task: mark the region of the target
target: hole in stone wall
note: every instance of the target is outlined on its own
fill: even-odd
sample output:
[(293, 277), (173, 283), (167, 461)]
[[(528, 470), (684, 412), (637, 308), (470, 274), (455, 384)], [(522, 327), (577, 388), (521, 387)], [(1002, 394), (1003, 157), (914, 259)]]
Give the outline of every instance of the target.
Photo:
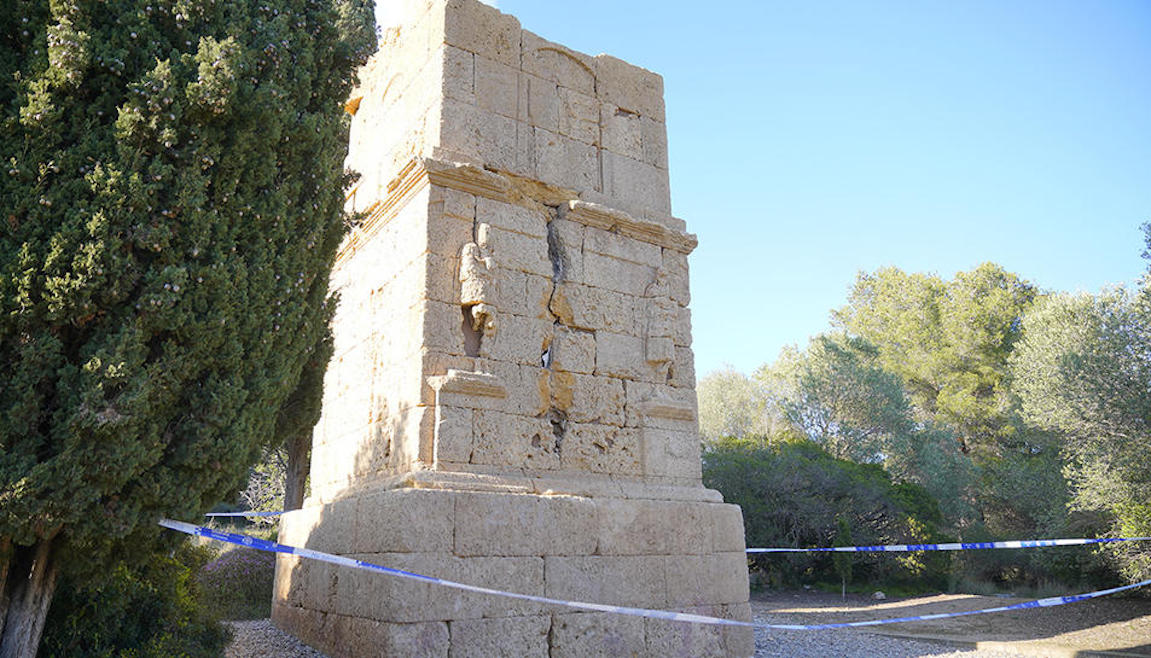
[(552, 431), (556, 439), (555, 443), (557, 456), (562, 450), (562, 442), (566, 433), (568, 420), (565, 412), (555, 408), (551, 408), (546, 417), (552, 428)]
[(479, 356), (483, 337), (482, 332), (473, 328), (473, 320), (470, 306), (461, 306), (462, 320), (461, 326), (463, 334), (464, 349), (467, 356), (474, 357)]

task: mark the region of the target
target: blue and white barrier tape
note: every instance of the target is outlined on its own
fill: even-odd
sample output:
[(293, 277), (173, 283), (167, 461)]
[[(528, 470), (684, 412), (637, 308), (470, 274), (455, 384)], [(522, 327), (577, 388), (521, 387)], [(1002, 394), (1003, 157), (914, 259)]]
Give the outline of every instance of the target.
[[(1136, 541), (1150, 541), (1151, 537), (1128, 537), (1126, 538), (1069, 538), (983, 542), (942, 543), (938, 544), (911, 544), (808, 548), (790, 548), (782, 547), (760, 548), (749, 548), (745, 551), (752, 554), (765, 553), (810, 552), (897, 552), (942, 551), (1037, 548)], [(283, 511), (256, 512), (247, 511), (243, 512), (207, 513), (206, 517), (272, 517), (282, 515)]]
[(571, 608), (672, 621), (781, 630), (816, 630), (872, 626), (911, 621), (921, 621), (1034, 608), (1058, 606), (1134, 589), (1151, 584), (1151, 580), (1124, 586), (1077, 595), (1049, 598), (993, 608), (969, 611), (852, 622), (804, 625), (796, 624), (771, 624), (740, 621), (687, 613), (564, 600), (518, 593), (471, 585), (414, 573), (304, 548), (289, 546), (241, 534), (222, 532), (187, 523), (165, 519), (158, 522), (163, 527), (193, 535), (264, 551), (289, 554), (352, 568), (369, 570), (407, 579), (466, 591)]
[(269, 511), (265, 512), (246, 511), (242, 512), (232, 512), (210, 513), (205, 514), (206, 517), (270, 517), (282, 515), (284, 511)]
[(1074, 538), (985, 542), (946, 543), (936, 544), (912, 544), (811, 548), (748, 548), (747, 553), (827, 552), (901, 552), (924, 551), (953, 551), (966, 550), (1034, 548), (1151, 540), (1151, 537), (1130, 537), (1128, 538)]

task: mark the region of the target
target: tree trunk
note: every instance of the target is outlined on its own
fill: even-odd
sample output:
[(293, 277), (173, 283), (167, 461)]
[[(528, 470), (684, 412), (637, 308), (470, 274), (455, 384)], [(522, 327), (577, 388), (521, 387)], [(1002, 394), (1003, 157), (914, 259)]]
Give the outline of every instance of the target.
[(284, 511), (296, 510), (302, 507), (307, 480), (310, 470), (311, 434), (310, 432), (297, 432), (287, 443), (287, 451), (288, 455), (285, 476)]
[(49, 607), (54, 593), (59, 569), (55, 556), (56, 538), (48, 537), (31, 546), (17, 546), (9, 553), (10, 557), (0, 568), (3, 590), (0, 594), (0, 658), (34, 658), (37, 652)]
[(7, 577), (13, 555), (13, 551), (10, 538), (0, 538), (0, 639), (2, 639), (8, 609), (9, 595), (7, 584)]

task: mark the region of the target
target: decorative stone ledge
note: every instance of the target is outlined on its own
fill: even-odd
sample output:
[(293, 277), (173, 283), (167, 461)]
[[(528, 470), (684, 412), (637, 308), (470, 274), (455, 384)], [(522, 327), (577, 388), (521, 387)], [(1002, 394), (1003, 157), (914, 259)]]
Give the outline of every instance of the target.
[(689, 403), (668, 398), (658, 397), (648, 400), (644, 405), (644, 412), (646, 416), (671, 420), (689, 422), (696, 420), (696, 411)]
[(615, 233), (684, 254), (690, 254), (699, 243), (695, 235), (675, 230), (656, 222), (635, 217), (628, 213), (605, 205), (580, 199), (574, 190), (553, 186), (504, 172), (494, 172), (475, 164), (455, 162), (433, 158), (411, 159), (387, 187), (385, 198), (371, 206), (358, 226), (350, 232), (338, 251), (337, 262), (345, 260), (393, 218), (399, 210), (430, 183), (497, 201), (527, 207), (537, 204), (562, 207), (566, 219)]
[(429, 385), (438, 393), (449, 393), (497, 398), (507, 398), (507, 390), (500, 378), (492, 374), (449, 369), (445, 375), (429, 377), (427, 380)]

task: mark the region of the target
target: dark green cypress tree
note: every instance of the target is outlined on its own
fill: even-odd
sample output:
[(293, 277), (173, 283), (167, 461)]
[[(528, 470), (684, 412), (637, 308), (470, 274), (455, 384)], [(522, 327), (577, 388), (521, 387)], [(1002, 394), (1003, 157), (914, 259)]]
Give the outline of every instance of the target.
[(375, 46), (371, 0), (4, 0), (0, 8), (0, 365), (0, 656), (33, 654), (57, 573), (97, 569), (112, 557), (143, 551), (157, 539), (159, 516), (193, 517), (239, 488), (262, 443), (271, 441), (280, 408), (296, 388), (310, 353), (322, 343), (330, 309), (325, 307), (329, 269), (346, 224), (341, 210), (348, 123), (341, 109), (356, 70)]

